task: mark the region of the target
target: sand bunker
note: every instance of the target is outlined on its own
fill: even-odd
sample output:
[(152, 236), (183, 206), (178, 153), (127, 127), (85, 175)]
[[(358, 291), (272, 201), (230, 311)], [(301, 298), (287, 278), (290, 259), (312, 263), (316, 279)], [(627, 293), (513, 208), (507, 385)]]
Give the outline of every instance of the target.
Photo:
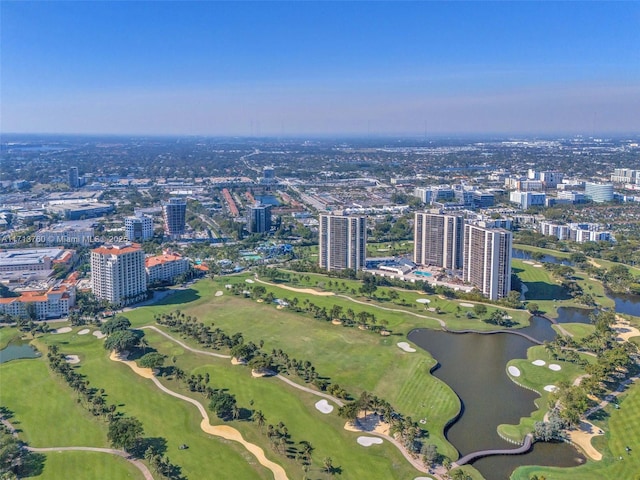
[(223, 295), (223, 291), (217, 291), (214, 295), (215, 297), (219, 297)]
[(341, 320), (337, 319), (333, 319), (332, 322), (333, 325), (342, 325), (343, 322)]
[(399, 348), (406, 352), (411, 353), (416, 352), (416, 349), (412, 348), (407, 342), (398, 342), (397, 345)]
[(361, 446), (368, 447), (375, 444), (382, 444), (383, 442), (382, 438), (365, 436), (361, 436), (357, 438), (357, 443), (361, 445)]
[(323, 291), (319, 291), (309, 288), (297, 288), (279, 284), (273, 284), (266, 282), (260, 282), (262, 283), (275, 286), (279, 288), (295, 292), (309, 294), (317, 296), (332, 296), (336, 294), (333, 292)]
[(602, 454), (593, 447), (591, 443), (592, 438), (600, 435), (604, 435), (603, 431), (589, 422), (584, 420), (582, 420), (578, 429), (572, 429), (567, 432), (569, 440), (577, 445), (592, 459), (598, 461), (602, 459)]
[(250, 279), (246, 279), (245, 281), (246, 283), (250, 283), (250, 284), (254, 283), (254, 280)]
[(517, 367), (513, 366), (509, 366), (508, 369), (509, 374), (510, 374), (515, 377), (519, 377), (521, 374), (520, 370)]
[(544, 388), (545, 391), (549, 392), (553, 392), (557, 390), (559, 388), (554, 385), (546, 385)]
[(51, 333), (54, 334), (62, 334), (67, 333), (72, 331), (72, 328), (70, 327), (63, 327), (61, 328), (52, 330)]
[(228, 290), (233, 288), (233, 285), (231, 284), (226, 284), (225, 286), (226, 290), (227, 288)]
[(99, 339), (101, 339), (103, 338), (107, 335), (98, 330), (95, 331), (91, 334)]
[(524, 260), (523, 262), (524, 264), (533, 265), (535, 264), (535, 262), (528, 260)]
[(80, 363), (80, 359), (78, 355), (66, 355), (65, 357), (65, 361), (70, 364), (76, 364)]
[(463, 307), (469, 308), (473, 308), (474, 306), (474, 304), (468, 303), (460, 303), (459, 305)]
[(328, 403), (328, 401), (323, 399), (315, 403), (315, 408), (319, 411), (324, 414), (328, 414), (332, 412), (334, 408), (333, 406)]
[(617, 334), (617, 338), (623, 341), (629, 341), (629, 339), (633, 337), (640, 336), (640, 331), (638, 328), (631, 326), (628, 322), (624, 321), (619, 317), (617, 317), (617, 322), (612, 325)]
[(547, 363), (543, 360), (539, 359), (538, 360), (532, 361), (532, 364), (536, 366), (543, 366)]
[(430, 299), (424, 298), (420, 298), (416, 299), (416, 302), (422, 304), (428, 304), (432, 301)]
[(90, 329), (83, 329), (78, 332), (78, 335), (85, 335), (89, 333), (90, 331)]
[(551, 364), (547, 367), (551, 370), (554, 371), (559, 371), (561, 370), (561, 366), (557, 364)]
[(535, 268), (541, 268), (544, 266), (540, 264), (536, 264), (532, 266)]

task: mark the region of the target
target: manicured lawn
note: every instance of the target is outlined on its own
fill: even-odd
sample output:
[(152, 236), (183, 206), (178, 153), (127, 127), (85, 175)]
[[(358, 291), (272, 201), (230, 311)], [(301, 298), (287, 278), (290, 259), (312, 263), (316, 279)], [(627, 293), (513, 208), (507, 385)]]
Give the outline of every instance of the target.
[[(294, 442), (305, 440), (311, 442), (315, 449), (313, 469), (320, 471), (322, 459), (328, 456), (332, 458), (335, 465), (342, 468), (341, 478), (364, 479), (372, 468), (384, 478), (407, 478), (418, 473), (401, 456), (397, 449), (388, 443), (370, 448), (364, 448), (355, 444), (358, 434), (344, 430), (345, 420), (337, 416), (337, 408), (330, 414), (326, 415), (319, 412), (314, 405), (320, 398), (300, 391), (274, 378), (253, 379), (247, 366), (234, 366), (226, 359), (212, 359), (188, 351), (177, 356), (177, 364), (191, 374), (210, 374), (210, 385), (215, 388), (224, 388), (235, 395), (241, 407), (261, 410), (269, 423), (276, 425), (281, 421), (285, 423)], [(273, 452), (266, 437), (254, 423), (245, 421), (231, 421), (229, 425), (239, 429), (247, 439), (263, 447), (269, 457), (282, 463), (293, 478), (301, 471), (300, 465), (278, 453)], [(172, 342), (153, 332), (148, 332), (148, 340), (162, 353), (173, 354)], [(170, 388), (197, 399), (206, 405), (204, 397), (189, 391), (180, 383), (160, 379)]]
[[(607, 409), (610, 416), (605, 432), (606, 443), (601, 441), (597, 446), (604, 454), (603, 460), (596, 462), (589, 461), (585, 465), (570, 469), (565, 469), (545, 467), (520, 467), (511, 476), (511, 480), (529, 480), (534, 473), (539, 476), (544, 475), (547, 479), (562, 480), (587, 480), (620, 479), (636, 480), (640, 479), (640, 385), (635, 384), (620, 402), (621, 409)], [(629, 454), (625, 449), (628, 445), (631, 449)]]
[(121, 457), (103, 453), (89, 452), (61, 451), (59, 452), (47, 452), (42, 474), (37, 476), (37, 480), (53, 480), (72, 479), (95, 480), (119, 480), (142, 479), (142, 473), (134, 466)]
[[(527, 350), (527, 359), (513, 359), (506, 366), (516, 366), (522, 374), (518, 377), (510, 376), (514, 382), (538, 392), (542, 397), (536, 400), (538, 409), (528, 417), (521, 419), (519, 425), (501, 425), (498, 430), (503, 434), (517, 441), (521, 441), (527, 433), (533, 430), (534, 422), (542, 420), (548, 408), (548, 399), (549, 393), (543, 389), (548, 385), (556, 385), (564, 381), (571, 382), (580, 375), (584, 373), (584, 369), (576, 364), (554, 360), (542, 346), (536, 346)], [(547, 363), (543, 366), (532, 365), (532, 361), (541, 359)], [(561, 367), (561, 371), (554, 371), (548, 368), (549, 364), (555, 364)], [(581, 356), (589, 361), (594, 361), (594, 357), (583, 355)]]
[(97, 420), (84, 409), (76, 403), (75, 393), (60, 379), (49, 371), (45, 356), (37, 359), (23, 359), (6, 362), (0, 366), (1, 389), (0, 394), (0, 403), (13, 412), (12, 423), (22, 431), (19, 437), (35, 447), (80, 446), (108, 447), (106, 423)]
[(11, 341), (20, 337), (22, 333), (18, 331), (16, 327), (4, 326), (0, 326), (0, 349), (5, 348)]
[[(184, 474), (190, 478), (209, 478), (214, 468), (219, 478), (235, 478), (244, 479), (271, 478), (271, 472), (257, 464), (257, 461), (235, 442), (228, 442), (205, 434), (199, 427), (201, 419), (195, 407), (185, 402), (162, 393), (152, 382), (137, 375), (126, 365), (108, 360), (108, 353), (102, 346), (103, 342), (90, 335), (83, 337), (71, 333), (60, 335), (51, 335), (44, 338), (45, 343), (58, 343), (64, 353), (80, 355), (81, 361), (78, 370), (88, 378), (93, 386), (105, 389), (107, 402), (118, 405), (118, 411), (138, 418), (143, 423), (146, 438), (166, 438), (166, 453), (174, 463), (182, 467)], [(50, 423), (51, 428), (40, 428), (50, 435), (60, 435), (54, 424)], [(177, 447), (184, 443), (190, 447), (186, 450), (181, 450)], [(68, 398), (72, 398), (73, 394), (69, 388)], [(106, 432), (102, 440), (106, 443)]]
[[(182, 308), (183, 312), (207, 323), (213, 323), (229, 333), (242, 332), (246, 339), (257, 343), (263, 339), (266, 352), (279, 347), (294, 358), (310, 360), (321, 375), (329, 377), (355, 395), (364, 390), (371, 391), (392, 403), (402, 412), (416, 419), (427, 417), (431, 437), (443, 453), (454, 455), (455, 450), (444, 439), (442, 431), (447, 421), (458, 411), (459, 401), (450, 388), (429, 374), (429, 370), (434, 361), (426, 352), (420, 351), (408, 355), (395, 345), (405, 336), (382, 337), (373, 333), (331, 324), (285, 310), (278, 310), (273, 306), (229, 294), (218, 297), (212, 295), (219, 287), (207, 281), (198, 283), (194, 288), (203, 288), (212, 292), (208, 303), (196, 302), (192, 308)], [(135, 325), (152, 320), (153, 315), (147, 312), (173, 311), (173, 308), (152, 306), (126, 313)], [(320, 300), (326, 297), (312, 297), (313, 300)], [(415, 326), (428, 326), (416, 322)], [(197, 348), (197, 344), (185, 341)], [(223, 282), (232, 282), (228, 277)]]
[[(595, 331), (595, 325), (576, 323), (568, 323), (562, 324), (562, 328), (566, 331), (569, 332), (574, 339), (579, 340), (591, 334)], [(552, 328), (559, 334), (561, 333), (557, 325), (553, 325)]]

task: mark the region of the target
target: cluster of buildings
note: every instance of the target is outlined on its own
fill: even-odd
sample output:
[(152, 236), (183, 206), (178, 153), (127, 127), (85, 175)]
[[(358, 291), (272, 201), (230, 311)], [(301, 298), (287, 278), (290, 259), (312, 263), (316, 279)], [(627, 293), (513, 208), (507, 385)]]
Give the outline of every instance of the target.
[[(506, 297), (511, 289), (512, 233), (507, 230), (466, 223), (463, 216), (434, 213), (416, 213), (414, 219), (414, 250), (413, 261), (415, 265), (438, 267), (453, 272), (461, 272), (463, 281), (478, 288), (484, 295), (493, 300)], [(319, 266), (329, 271), (349, 269), (358, 270), (365, 268), (366, 262), (367, 224), (365, 216), (323, 215), (319, 219)], [(406, 274), (412, 269), (404, 264), (397, 273)]]
[(570, 240), (579, 243), (605, 241), (612, 241), (612, 235), (610, 231), (603, 230), (601, 224), (591, 223), (581, 223), (559, 224), (547, 221), (543, 221), (538, 224), (539, 232), (544, 235), (554, 237), (559, 240)]
[(187, 272), (190, 267), (187, 259), (179, 255), (168, 252), (155, 256), (146, 256), (142, 248), (139, 244), (128, 242), (124, 243), (106, 244), (91, 251), (91, 286), (93, 294), (98, 298), (105, 300), (114, 305), (120, 306), (139, 302), (145, 298), (150, 284), (173, 281), (176, 277)]
[(450, 208), (457, 206), (461, 208), (473, 209), (478, 208), (489, 208), (493, 206), (495, 202), (495, 196), (493, 192), (480, 190), (470, 186), (460, 184), (452, 186), (446, 185), (442, 185), (423, 187), (415, 187), (413, 195), (418, 198), (424, 203), (436, 206), (447, 206)]

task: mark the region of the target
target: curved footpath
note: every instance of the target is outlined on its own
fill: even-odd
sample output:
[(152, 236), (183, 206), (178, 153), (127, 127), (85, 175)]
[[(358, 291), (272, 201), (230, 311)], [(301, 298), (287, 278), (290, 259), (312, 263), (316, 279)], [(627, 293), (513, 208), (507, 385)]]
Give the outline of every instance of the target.
[(192, 404), (197, 408), (202, 418), (200, 426), (203, 431), (212, 435), (221, 437), (225, 439), (235, 441), (243, 445), (248, 451), (254, 455), (260, 464), (272, 471), (275, 480), (289, 480), (283, 467), (267, 459), (262, 448), (245, 440), (237, 429), (227, 426), (214, 426), (210, 424), (209, 417), (203, 405), (195, 399), (186, 396), (173, 391), (164, 386), (155, 376), (151, 368), (140, 368), (134, 361), (127, 360), (126, 356), (122, 356), (112, 351), (110, 357), (111, 360), (121, 362), (127, 365), (136, 373), (144, 378), (150, 379), (161, 390), (169, 395)]
[[(29, 451), (36, 453), (40, 453), (64, 451), (86, 451), (111, 454), (116, 455), (126, 460), (131, 463), (140, 470), (143, 475), (145, 480), (154, 480), (151, 473), (145, 464), (131, 456), (131, 455), (124, 451), (115, 449), (94, 447), (71, 446), (61, 447), (45, 447), (39, 448), (35, 447), (25, 446), (24, 448)], [(14, 426), (7, 420), (0, 417), (0, 422), (6, 426), (12, 435), (18, 438), (18, 434)]]
[(139, 329), (148, 329), (153, 330), (157, 332), (167, 338), (173, 341), (185, 349), (195, 353), (216, 357), (218, 358), (231, 359), (231, 355), (226, 355), (213, 352), (198, 350), (191, 347), (187, 345), (181, 341), (173, 337), (165, 332), (154, 326), (144, 326)]
[(514, 449), (502, 449), (486, 450), (469, 453), (451, 464), (453, 467), (462, 466), (476, 459), (483, 457), (497, 455), (515, 455), (524, 453), (530, 450), (533, 443), (533, 434), (526, 434), (523, 445)]

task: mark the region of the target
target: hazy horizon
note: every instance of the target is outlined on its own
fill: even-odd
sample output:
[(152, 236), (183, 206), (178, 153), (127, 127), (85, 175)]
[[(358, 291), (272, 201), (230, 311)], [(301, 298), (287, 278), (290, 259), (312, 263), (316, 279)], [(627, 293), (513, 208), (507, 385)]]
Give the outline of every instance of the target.
[(640, 3), (361, 2), (168, 2), (156, 3), (134, 2), (8, 2), (0, 3), (2, 30), (2, 121), (0, 131), (7, 133), (114, 135), (282, 137), (378, 137), (626, 135), (640, 132)]

